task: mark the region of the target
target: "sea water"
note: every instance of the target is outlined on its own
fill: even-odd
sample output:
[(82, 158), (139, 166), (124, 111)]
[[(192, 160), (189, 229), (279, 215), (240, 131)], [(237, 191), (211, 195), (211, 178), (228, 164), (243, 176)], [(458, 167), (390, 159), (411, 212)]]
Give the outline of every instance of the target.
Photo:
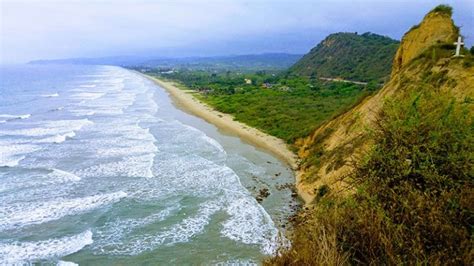
[[(285, 184), (293, 182), (291, 171), (277, 159), (241, 141), (237, 138), (220, 132), (214, 127), (175, 108), (166, 93), (154, 83), (137, 73), (118, 67), (110, 66), (27, 65), (2, 67), (0, 89), (0, 264), (28, 264), (32, 263), (96, 265), (185, 264), (257, 264), (266, 256), (274, 254), (282, 243), (286, 243), (282, 228), (292, 211), (289, 206), (294, 203), (290, 191), (282, 188)], [(255, 198), (261, 188), (268, 188), (271, 195), (260, 204)]]

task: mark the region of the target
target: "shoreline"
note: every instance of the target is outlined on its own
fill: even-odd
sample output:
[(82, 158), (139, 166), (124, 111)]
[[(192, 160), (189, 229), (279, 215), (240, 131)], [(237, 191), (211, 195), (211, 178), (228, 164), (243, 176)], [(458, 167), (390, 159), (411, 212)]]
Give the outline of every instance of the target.
[(283, 140), (267, 134), (257, 129), (235, 120), (232, 115), (220, 112), (193, 96), (194, 91), (190, 90), (184, 90), (179, 88), (172, 82), (162, 80), (152, 76), (137, 72), (155, 83), (168, 92), (173, 102), (181, 109), (199, 117), (221, 129), (232, 133), (255, 146), (266, 150), (279, 158), (288, 164), (294, 173), (295, 179), (295, 186), (299, 196), (307, 205), (314, 197), (302, 190), (299, 185), (299, 181), (301, 173), (298, 170), (298, 158), (296, 154), (289, 150), (288, 146)]

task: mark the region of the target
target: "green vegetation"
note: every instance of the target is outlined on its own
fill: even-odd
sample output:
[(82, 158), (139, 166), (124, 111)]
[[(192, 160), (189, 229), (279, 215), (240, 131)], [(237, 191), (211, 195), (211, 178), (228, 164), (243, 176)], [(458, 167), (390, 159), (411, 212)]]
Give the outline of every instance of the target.
[(390, 74), (393, 58), (398, 47), (399, 42), (387, 37), (371, 33), (366, 33), (359, 35), (356, 33), (338, 33), (330, 35), (307, 54), (303, 58), (290, 68), (290, 73), (297, 75), (333, 78), (340, 78), (357, 81), (370, 81), (383, 82)]
[(442, 13), (450, 16), (451, 18), (453, 11), (451, 6), (442, 4), (434, 8), (430, 13)]
[(140, 69), (146, 68), (155, 69), (184, 69), (196, 71), (206, 71), (211, 72), (216, 71), (220, 72), (223, 71), (244, 72), (249, 73), (262, 70), (267, 70), (280, 71), (285, 70), (299, 60), (303, 56), (296, 54), (270, 53), (266, 54), (246, 55), (225, 56), (207, 57), (172, 58), (149, 60), (136, 65)]
[(428, 91), (412, 95), (408, 95), (401, 101), (393, 100), (386, 103), (372, 132), (376, 145), (348, 179), (355, 189), (355, 193), (343, 199), (327, 193), (327, 188), (320, 188), (315, 209), (300, 220), (294, 235), (292, 250), (283, 252), (283, 256), (270, 259), (267, 263), (281, 265), (307, 265), (316, 262), (328, 265), (354, 264), (389, 265), (409, 264), (444, 265), (470, 265), (474, 260), (472, 227), (474, 220), (474, 122), (472, 118), (472, 101), (468, 100), (461, 102), (457, 101), (449, 94)]
[[(179, 71), (173, 73), (160, 76), (173, 80), (181, 82), (184, 86), (200, 92), (197, 96), (205, 102), (222, 112), (234, 115), (235, 119), (291, 143), (297, 139), (306, 136), (325, 121), (347, 109), (359, 100), (369, 94), (379, 86), (365, 86), (341, 82), (321, 82), (317, 80), (304, 77), (281, 77), (274, 73), (268, 73), (261, 71), (254, 74), (244, 74), (231, 72), (211, 73), (204, 71)], [(251, 80), (252, 84), (246, 84), (245, 79)]]

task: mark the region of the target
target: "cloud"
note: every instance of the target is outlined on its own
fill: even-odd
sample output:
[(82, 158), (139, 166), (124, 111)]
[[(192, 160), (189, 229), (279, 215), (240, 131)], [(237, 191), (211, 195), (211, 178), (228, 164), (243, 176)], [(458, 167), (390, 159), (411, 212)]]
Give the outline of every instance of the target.
[[(395, 1), (355, 0), (349, 1), (335, 0), (331, 1), (305, 0), (251, 0), (161, 0), (156, 1), (146, 0), (99, 0), (95, 1), (63, 0), (0, 0), (1, 14), (1, 62), (19, 62), (42, 58), (52, 58), (143, 54), (150, 53), (158, 55), (165, 52), (177, 55), (199, 55), (233, 53), (280, 51), (299, 53), (305, 52), (329, 33), (340, 31), (370, 31), (398, 38), (412, 25), (419, 22), (425, 13), (441, 1)], [(474, 38), (472, 32), (473, 24), (472, 11), (474, 7), (470, 1), (453, 1), (456, 22), (464, 25), (463, 31), (468, 31), (467, 38)]]

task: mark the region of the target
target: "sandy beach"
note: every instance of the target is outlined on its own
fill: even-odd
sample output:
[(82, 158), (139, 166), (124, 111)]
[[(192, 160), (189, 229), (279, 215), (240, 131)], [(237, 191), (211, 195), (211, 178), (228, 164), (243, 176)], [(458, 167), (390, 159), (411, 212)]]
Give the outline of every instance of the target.
[(193, 96), (194, 91), (180, 89), (172, 82), (164, 81), (148, 75), (144, 75), (148, 78), (156, 83), (167, 91), (176, 105), (180, 108), (197, 116), (216, 126), (220, 129), (227, 131), (238, 136), (251, 144), (266, 150), (270, 152), (287, 163), (294, 171), (299, 195), (307, 204), (313, 199), (313, 196), (301, 190), (298, 185), (299, 181), (299, 174), (296, 167), (298, 167), (296, 154), (289, 150), (288, 146), (283, 140), (267, 134), (255, 128), (250, 127), (240, 122), (236, 121), (232, 115), (227, 114), (217, 111)]

